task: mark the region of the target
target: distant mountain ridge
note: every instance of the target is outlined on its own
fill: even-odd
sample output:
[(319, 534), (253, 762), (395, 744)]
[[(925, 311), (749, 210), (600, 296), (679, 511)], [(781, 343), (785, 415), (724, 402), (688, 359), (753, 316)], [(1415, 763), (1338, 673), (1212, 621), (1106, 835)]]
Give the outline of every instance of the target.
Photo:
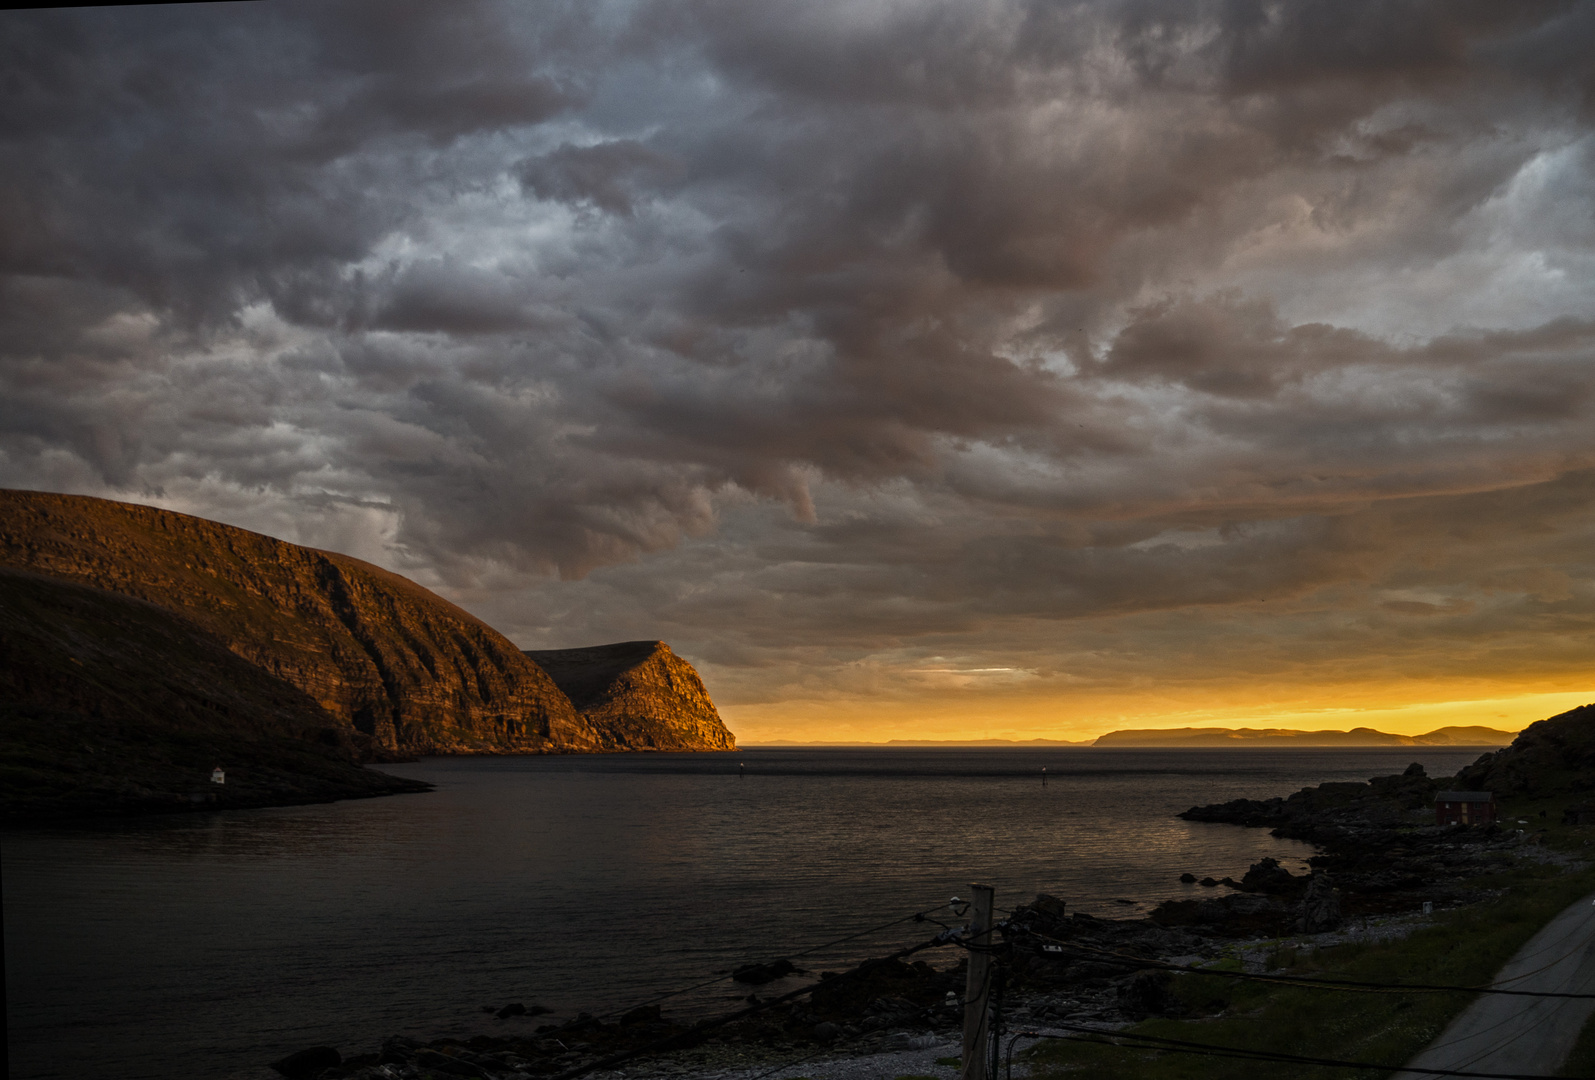
[(1511, 743), (1515, 733), (1479, 726), (1446, 726), (1418, 736), (1396, 735), (1362, 727), (1345, 731), (1310, 731), (1291, 729), (1204, 728), (1122, 729), (1091, 739), (1076, 741), (1037, 738), (1028, 740), (1002, 739), (931, 740), (894, 739), (886, 742), (800, 742), (788, 740), (772, 740), (755, 743), (751, 747), (809, 746), (955, 747), (1204, 747), (1273, 746), (1324, 747), (1436, 746), (1495, 747)]
[(933, 747), (942, 746), (1078, 746), (1089, 745), (1095, 740), (1064, 740), (1036, 738), (1026, 740), (991, 738), (964, 740), (925, 740), (897, 739), (889, 740), (886, 745)]
[(1105, 747), (1223, 747), (1246, 746), (1348, 747), (1407, 746), (1504, 746), (1513, 740), (1515, 733), (1479, 726), (1446, 726), (1421, 735), (1409, 736), (1386, 733), (1364, 727), (1343, 731), (1309, 731), (1290, 729), (1207, 728), (1129, 729), (1114, 731), (1100, 737), (1091, 745)]
[[(75, 699), (70, 672), (51, 662), (45, 642), (94, 637), (102, 673), (125, 702), (118, 715), (153, 722), (155, 700), (184, 701), (174, 715), (197, 716), (209, 709), (203, 685), (165, 688), (112, 675), (132, 665), (186, 667), (223, 649), (254, 670), (245, 681), (257, 690), (272, 683), (276, 700), (295, 703), (249, 722), (272, 737), (299, 738), (308, 732), (365, 760), (440, 753), (553, 753), (640, 749), (727, 749), (735, 746), (695, 672), (660, 642), (617, 676), (625, 685), (598, 692), (585, 715), (539, 664), (486, 624), (406, 578), (348, 556), (304, 547), (189, 515), (97, 498), (0, 490), (0, 571), (0, 613), (6, 616), (0, 639), (0, 704), (9, 725), (21, 709), (70, 710), (82, 721), (92, 701)], [(99, 635), (69, 612), (93, 609), (124, 628), (122, 637)], [(145, 632), (176, 650), (162, 662), (132, 639)], [(93, 603), (50, 584), (107, 594)], [(137, 685), (154, 697), (133, 708)]]
[(894, 739), (883, 742), (845, 741), (827, 741), (765, 740), (752, 744), (748, 744), (747, 748), (774, 747), (897, 747), (920, 748), (1069, 746), (1090, 746), (1092, 739), (1074, 741), (1038, 738), (1028, 740), (996, 739), (944, 740), (920, 739)]

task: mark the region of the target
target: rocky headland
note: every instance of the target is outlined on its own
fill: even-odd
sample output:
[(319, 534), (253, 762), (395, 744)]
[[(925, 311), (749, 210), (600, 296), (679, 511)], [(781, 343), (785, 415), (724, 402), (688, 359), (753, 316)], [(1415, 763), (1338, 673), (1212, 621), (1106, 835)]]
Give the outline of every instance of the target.
[(731, 750), (737, 748), (697, 672), (661, 641), (635, 641), (583, 648), (529, 651), (525, 654), (545, 671), (596, 732), (604, 750)]
[[(596, 752), (635, 749), (708, 750), (735, 747), (695, 671), (658, 642), (543, 653), (561, 671), (582, 665), (559, 659), (567, 653), (593, 654), (579, 683), (580, 708), (540, 664), (478, 619), (407, 579), (360, 560), (174, 512), (98, 498), (0, 490), (0, 768), (7, 814), (288, 802), (424, 788), (359, 766), (427, 754)], [(244, 777), (265, 768), (261, 739), (312, 755), (319, 781), (287, 784), (289, 757), (275, 786), (250, 788)], [(208, 784), (211, 766), (226, 766), (227, 784)], [(140, 739), (160, 743), (159, 754), (133, 753)], [(193, 754), (179, 748), (203, 736)]]
[[(1327, 783), (1283, 797), (1245, 799), (1191, 808), (1179, 815), (1185, 819), (1270, 829), (1274, 835), (1315, 844), (1312, 877), (1293, 877), (1277, 867), (1254, 880), (1214, 882), (1241, 890), (1205, 900), (1167, 904), (1152, 916), (1166, 923), (1195, 920), (1214, 926), (1255, 924), (1281, 928), (1291, 919), (1290, 902), (1306, 895), (1316, 878), (1321, 889), (1332, 886), (1347, 918), (1412, 910), (1426, 902), (1444, 906), (1470, 897), (1469, 880), (1512, 861), (1513, 853), (1536, 843), (1548, 827), (1561, 824), (1568, 807), (1549, 809), (1541, 803), (1574, 804), (1595, 787), (1595, 705), (1587, 705), (1530, 725), (1508, 747), (1486, 754), (1453, 777), (1429, 778), (1417, 763), (1398, 775), (1372, 778), (1367, 783)], [(1434, 798), (1441, 790), (1492, 791), (1502, 805), (1503, 821), (1487, 827), (1435, 824)], [(1539, 809), (1518, 809), (1532, 802)]]

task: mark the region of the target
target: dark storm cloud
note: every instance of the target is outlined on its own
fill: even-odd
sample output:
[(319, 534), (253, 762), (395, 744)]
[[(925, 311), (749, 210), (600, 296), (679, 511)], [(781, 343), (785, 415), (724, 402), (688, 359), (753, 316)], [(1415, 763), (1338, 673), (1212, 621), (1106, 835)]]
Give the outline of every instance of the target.
[(4, 70), (8, 270), (119, 285), (167, 313), (225, 319), (230, 305), (262, 293), (292, 292), (295, 283), (366, 255), (372, 243), (411, 216), (401, 187), (429, 180), (426, 156), (449, 150), (461, 137), (537, 124), (575, 103), (574, 93), (556, 75), (527, 70), (525, 52), (503, 42), (499, 13), (476, 3), (407, 5), (265, 5), (9, 13), (0, 69)]
[[(656, 3), (258, 4), (0, 14), (1, 475), (6, 483), (158, 497), (196, 511), (277, 504), (329, 522), (385, 520), (391, 561), (445, 582), (578, 577), (647, 557), (637, 573), (682, 574), (691, 604), (649, 593), (643, 619), (741, 620), (774, 636), (963, 633), (1001, 621), (1239, 606), (1395, 579), (1416, 551), (1454, 549), (1461, 509), (1391, 527), (1379, 507), (1551, 486), (1590, 467), (1595, 414), (1595, 143), (1587, 5), (1466, 3)], [(1447, 564), (1469, 589), (1498, 572), (1520, 539)], [(1390, 618), (1445, 604), (1401, 595), (1378, 600)], [(789, 515), (721, 531), (764, 499)]]
[(671, 174), (672, 162), (634, 140), (614, 140), (590, 146), (563, 144), (551, 152), (523, 161), (517, 170), (521, 182), (535, 197), (578, 205), (587, 204), (611, 213), (630, 216), (637, 193), (647, 181)]

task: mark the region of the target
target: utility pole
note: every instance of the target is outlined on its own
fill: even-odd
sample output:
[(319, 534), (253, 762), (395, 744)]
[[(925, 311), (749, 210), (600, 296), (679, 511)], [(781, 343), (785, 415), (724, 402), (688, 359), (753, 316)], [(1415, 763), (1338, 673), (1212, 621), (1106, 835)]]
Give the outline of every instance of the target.
[(988, 1004), (991, 984), (992, 956), (990, 952), (994, 907), (994, 888), (988, 885), (972, 884), (973, 898), (971, 913), (969, 944), (973, 947), (969, 953), (965, 998), (962, 1063), (960, 1080), (988, 1080), (989, 1036)]

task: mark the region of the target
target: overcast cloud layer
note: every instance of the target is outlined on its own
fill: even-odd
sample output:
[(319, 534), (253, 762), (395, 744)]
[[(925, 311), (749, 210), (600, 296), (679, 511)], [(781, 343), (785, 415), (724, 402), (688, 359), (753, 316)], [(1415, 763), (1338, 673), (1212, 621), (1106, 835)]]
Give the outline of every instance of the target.
[(530, 648), (659, 635), (700, 663), (737, 729), (793, 735), (780, 710), (963, 694), (1069, 704), (1157, 686), (1223, 697), (1225, 688), (1418, 685), (1406, 699), (1588, 688), (1595, 609), (1595, 5), (1534, 3), (846, 2), (267, 3), (0, 13), (0, 484), (150, 501), (370, 558), (446, 591)]

